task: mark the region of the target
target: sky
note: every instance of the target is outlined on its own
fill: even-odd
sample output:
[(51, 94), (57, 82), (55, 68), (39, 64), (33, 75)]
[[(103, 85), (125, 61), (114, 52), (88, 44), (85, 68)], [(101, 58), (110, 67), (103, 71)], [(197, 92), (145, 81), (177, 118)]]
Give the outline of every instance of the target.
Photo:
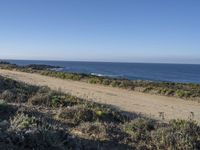
[(200, 63), (200, 0), (109, 0), (0, 0), (0, 59), (52, 60), (81, 61), (137, 62), (180, 63)]

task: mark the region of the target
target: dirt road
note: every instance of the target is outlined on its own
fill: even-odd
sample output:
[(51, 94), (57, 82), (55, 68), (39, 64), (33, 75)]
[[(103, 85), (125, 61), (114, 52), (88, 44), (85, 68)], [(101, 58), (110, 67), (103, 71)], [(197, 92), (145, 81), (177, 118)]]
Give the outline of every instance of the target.
[(87, 83), (75, 81), (58, 79), (37, 74), (33, 74), (21, 72), (5, 70), (0, 69), (0, 75), (14, 79), (20, 81), (34, 85), (48, 86), (52, 89), (57, 90), (59, 89), (66, 93), (69, 93), (76, 96), (97, 102), (101, 103), (110, 104), (119, 108), (125, 111), (142, 113), (158, 119), (161, 112), (165, 114), (164, 115), (166, 120), (178, 118), (187, 119), (192, 116), (196, 120), (200, 123), (200, 103), (189, 101), (184, 100), (176, 98), (162, 96), (152, 95), (131, 91), (99, 85), (95, 85)]

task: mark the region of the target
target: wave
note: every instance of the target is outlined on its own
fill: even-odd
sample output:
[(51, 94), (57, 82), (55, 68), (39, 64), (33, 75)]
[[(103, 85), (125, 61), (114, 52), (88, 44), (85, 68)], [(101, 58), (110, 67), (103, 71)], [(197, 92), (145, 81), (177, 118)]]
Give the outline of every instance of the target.
[(95, 73), (91, 73), (91, 75), (96, 76), (103, 77), (101, 76), (105, 76), (107, 75)]
[(64, 70), (65, 69), (61, 67), (59, 68), (52, 68), (51, 70), (60, 72)]
[(116, 75), (106, 74), (95, 73), (91, 73), (91, 75), (95, 76), (104, 77), (112, 77), (115, 78), (113, 77), (117, 78), (122, 77), (120, 75)]

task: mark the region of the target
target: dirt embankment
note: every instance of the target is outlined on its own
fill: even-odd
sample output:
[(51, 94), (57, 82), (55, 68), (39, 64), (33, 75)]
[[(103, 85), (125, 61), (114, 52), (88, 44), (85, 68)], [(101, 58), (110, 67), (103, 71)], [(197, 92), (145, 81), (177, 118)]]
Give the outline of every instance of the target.
[(124, 111), (141, 113), (143, 114), (150, 115), (151, 117), (159, 119), (160, 117), (164, 117), (166, 120), (179, 118), (184, 119), (192, 118), (200, 122), (200, 103), (191, 101), (188, 101), (176, 98), (161, 96), (155, 95), (151, 95), (117, 88), (107, 87), (100, 85), (95, 85), (87, 83), (75, 81), (65, 80), (44, 76), (37, 74), (33, 74), (15, 71), (12, 71), (0, 69), (0, 75), (11, 78), (16, 80), (35, 85), (46, 86), (50, 87), (51, 89), (58, 90), (58, 89), (66, 93), (69, 93), (75, 96), (101, 103), (109, 104), (117, 107)]

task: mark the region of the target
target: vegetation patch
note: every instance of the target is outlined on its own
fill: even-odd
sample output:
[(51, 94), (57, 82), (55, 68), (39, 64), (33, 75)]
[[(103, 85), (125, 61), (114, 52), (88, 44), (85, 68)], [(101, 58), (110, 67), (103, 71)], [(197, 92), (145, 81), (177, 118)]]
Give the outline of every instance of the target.
[(195, 121), (189, 120), (172, 120), (168, 123), (163, 123), (134, 113), (128, 114), (115, 109), (110, 106), (89, 102), (79, 98), (56, 91), (53, 91), (46, 87), (32, 86), (6, 78), (0, 77), (0, 143), (0, 149), (61, 149), (97, 149), (101, 150), (112, 149), (133, 149), (144, 150), (176, 149), (179, 150), (186, 149), (191, 150), (196, 149), (200, 149), (200, 126)]

